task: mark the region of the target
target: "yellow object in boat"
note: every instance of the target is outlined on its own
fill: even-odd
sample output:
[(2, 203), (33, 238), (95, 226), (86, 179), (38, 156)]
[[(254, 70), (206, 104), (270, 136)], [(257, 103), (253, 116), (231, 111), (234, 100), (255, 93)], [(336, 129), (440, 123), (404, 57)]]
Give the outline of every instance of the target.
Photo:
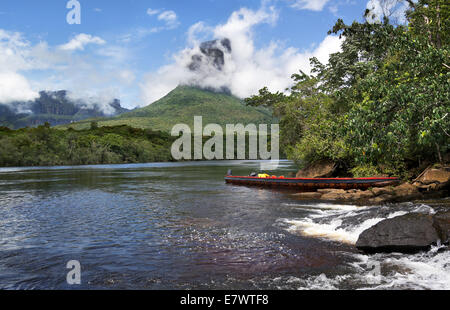
[(258, 178), (269, 178), (271, 177), (267, 174), (258, 174)]

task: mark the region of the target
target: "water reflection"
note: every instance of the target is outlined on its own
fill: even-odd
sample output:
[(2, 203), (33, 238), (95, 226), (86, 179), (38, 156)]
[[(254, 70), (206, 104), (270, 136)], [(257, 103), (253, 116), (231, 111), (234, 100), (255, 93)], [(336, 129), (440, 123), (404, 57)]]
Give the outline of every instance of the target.
[[(79, 167), (25, 168), (0, 169), (0, 288), (13, 289), (73, 289), (65, 283), (67, 261), (75, 259), (82, 263), (83, 281), (81, 288), (94, 289), (291, 289), (317, 286), (343, 288), (360, 288), (368, 285), (356, 277), (361, 273), (361, 258), (351, 244), (304, 233), (302, 224), (313, 223), (318, 230), (328, 225), (330, 235), (343, 231), (354, 237), (361, 222), (375, 218), (381, 218), (390, 212), (379, 209), (326, 205), (310, 202), (300, 202), (282, 191), (226, 185), (223, 178), (227, 170), (231, 168), (235, 175), (246, 175), (259, 169), (259, 162), (225, 162), (170, 163), (156, 164)], [(279, 169), (271, 174), (285, 175), (296, 171), (291, 162), (283, 162)], [(402, 207), (401, 211), (417, 207), (412, 204)]]

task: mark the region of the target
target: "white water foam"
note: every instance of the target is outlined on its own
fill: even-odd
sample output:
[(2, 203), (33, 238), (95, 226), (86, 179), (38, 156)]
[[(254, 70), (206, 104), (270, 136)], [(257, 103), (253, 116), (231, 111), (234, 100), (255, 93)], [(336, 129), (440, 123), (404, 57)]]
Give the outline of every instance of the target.
[(360, 234), (367, 229), (388, 218), (392, 218), (406, 214), (408, 212), (402, 211), (393, 212), (386, 217), (378, 217), (367, 219), (356, 225), (350, 225), (346, 227), (342, 225), (345, 218), (358, 216), (358, 212), (365, 211), (369, 211), (375, 207), (361, 207), (349, 205), (322, 204), (308, 205), (303, 207), (313, 209), (313, 214), (309, 214), (309, 218), (297, 219), (281, 219), (277, 221), (290, 233), (299, 233), (304, 236), (321, 238), (349, 244), (355, 244)]
[(351, 205), (328, 204), (325, 203), (311, 204), (312, 205), (302, 204), (284, 203), (283, 206), (297, 207), (300, 209), (311, 209), (328, 210), (349, 211), (363, 210), (369, 208), (367, 207), (363, 207)]
[[(325, 275), (314, 276), (306, 279), (296, 279), (299, 289), (339, 289), (347, 287), (355, 287), (361, 289), (417, 289), (450, 290), (450, 250), (441, 251), (443, 246), (438, 246), (429, 251), (412, 255), (398, 254), (382, 254), (370, 255), (347, 253), (356, 261), (348, 265), (354, 272), (332, 277)], [(292, 233), (350, 244), (355, 244), (361, 233), (383, 220), (411, 213), (435, 214), (436, 210), (429, 206), (424, 204), (416, 206), (410, 205), (399, 206), (397, 210), (393, 208), (371, 207), (360, 207), (348, 205), (317, 204), (313, 205), (289, 205), (300, 208), (304, 211), (310, 211), (307, 217), (299, 219), (278, 219), (279, 226)], [(380, 266), (380, 274), (375, 274), (370, 266)]]
[(412, 213), (417, 213), (428, 214), (433, 215), (437, 213), (433, 208), (427, 205), (423, 204), (422, 204), (411, 210)]
[(314, 223), (312, 219), (306, 219), (304, 220), (284, 220), (283, 219), (284, 223), (291, 225), (286, 230), (292, 233), (296, 233), (298, 232), (305, 236), (315, 237), (327, 239), (350, 244), (355, 244), (360, 233), (365, 230), (365, 229), (374, 225), (380, 220), (376, 219), (373, 219), (366, 221), (356, 229), (347, 229), (339, 228), (342, 224), (342, 220), (338, 219), (332, 221), (327, 224)]
[[(362, 289), (417, 289), (446, 290), (450, 290), (450, 251), (446, 250), (439, 252), (442, 247), (434, 247), (431, 251), (412, 255), (398, 254), (379, 254), (371, 256), (363, 255), (353, 255), (359, 260), (351, 265), (359, 272), (355, 277), (361, 281), (373, 285), (362, 287)], [(374, 265), (376, 264), (380, 265), (381, 274), (377, 277), (376, 281), (369, 282), (368, 280), (372, 274), (364, 271), (364, 266), (369, 265)]]
[[(275, 283), (280, 283), (280, 289), (284, 288), (281, 284), (292, 286), (299, 290), (331, 290), (346, 289), (350, 288), (364, 290), (450, 290), (450, 251), (439, 252), (433, 251), (413, 255), (395, 254), (379, 254), (371, 256), (356, 254), (351, 255), (358, 260), (357, 262), (349, 264), (354, 271), (344, 275), (328, 276), (324, 274), (304, 278), (290, 277), (288, 280), (279, 278), (274, 280)], [(374, 274), (370, 266), (374, 266), (378, 264), (382, 273), (378, 274)]]
[(338, 290), (341, 283), (351, 278), (351, 275), (340, 275), (333, 278), (328, 278), (325, 274), (321, 274), (317, 276), (311, 276), (304, 279), (292, 276), (287, 278), (283, 277), (276, 278), (272, 280), (275, 286), (279, 290), (292, 289), (292, 287), (298, 290)]

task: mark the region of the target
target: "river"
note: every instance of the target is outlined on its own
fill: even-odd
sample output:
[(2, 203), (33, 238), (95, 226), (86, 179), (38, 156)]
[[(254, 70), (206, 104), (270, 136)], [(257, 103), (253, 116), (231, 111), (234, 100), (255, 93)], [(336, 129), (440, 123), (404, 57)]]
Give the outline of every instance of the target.
[[(364, 255), (356, 250), (354, 245), (360, 233), (383, 219), (412, 212), (433, 213), (449, 206), (449, 200), (408, 203), (386, 206), (359, 207), (297, 200), (290, 192), (276, 190), (226, 185), (223, 178), (229, 168), (235, 175), (246, 174), (259, 169), (258, 161), (223, 161), (72, 167), (27, 168), (0, 168), (0, 289), (258, 289), (450, 289), (450, 254), (437, 247), (428, 252), (413, 255), (393, 254)], [(71, 286), (66, 282), (67, 262), (75, 259), (81, 263), (81, 285)], [(291, 162), (286, 161), (272, 174), (285, 175), (296, 170)]]

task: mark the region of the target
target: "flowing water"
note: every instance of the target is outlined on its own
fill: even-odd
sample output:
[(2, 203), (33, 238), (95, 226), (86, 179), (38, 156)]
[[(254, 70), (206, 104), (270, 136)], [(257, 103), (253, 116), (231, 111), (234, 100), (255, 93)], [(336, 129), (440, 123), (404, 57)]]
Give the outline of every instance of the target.
[[(450, 252), (434, 248), (429, 252), (412, 255), (394, 254), (363, 255), (353, 247), (361, 232), (382, 220), (411, 212), (433, 213), (449, 207), (449, 199), (433, 202), (409, 203), (386, 206), (362, 207), (297, 200), (290, 192), (266, 189), (225, 185), (223, 176), (230, 167), (236, 175), (258, 171), (259, 161), (208, 162), (70, 167), (0, 169), (0, 289), (358, 289), (450, 289)], [(66, 263), (71, 260), (78, 260), (81, 265), (81, 286), (69, 286), (66, 282)], [(276, 174), (283, 175), (296, 170), (290, 162), (283, 162)]]

